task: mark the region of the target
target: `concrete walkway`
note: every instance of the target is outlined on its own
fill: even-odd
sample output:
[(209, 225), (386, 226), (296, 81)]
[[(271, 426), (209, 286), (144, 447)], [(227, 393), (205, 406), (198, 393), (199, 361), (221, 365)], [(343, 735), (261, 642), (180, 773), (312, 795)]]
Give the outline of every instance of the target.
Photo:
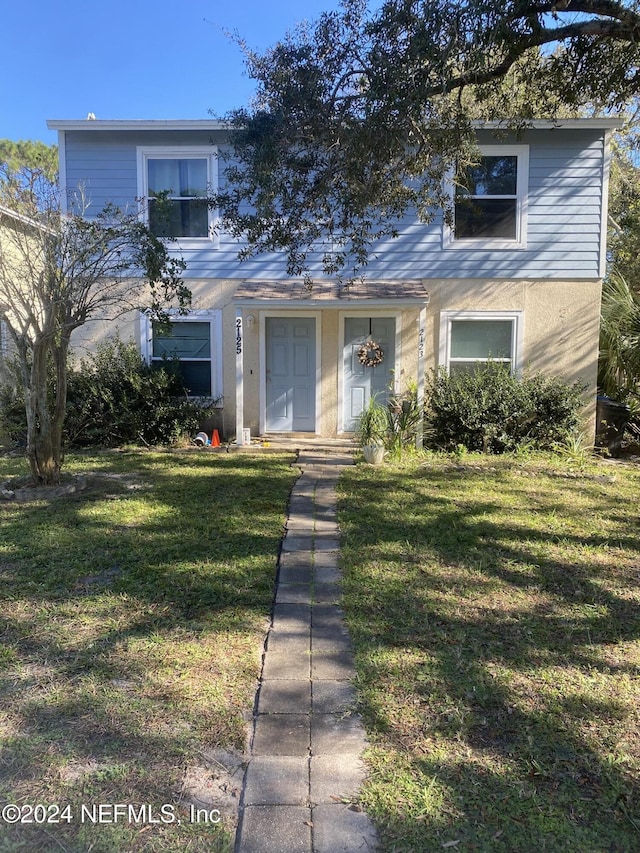
[(367, 816), (357, 806), (357, 793), (366, 773), (360, 755), (365, 745), (364, 731), (354, 709), (355, 696), (351, 682), (355, 675), (350, 643), (339, 605), (340, 591), (338, 562), (339, 536), (337, 524), (335, 486), (343, 466), (354, 463), (350, 455), (303, 452), (295, 464), (303, 470), (292, 491), (286, 533), (281, 554), (272, 626), (268, 634), (253, 722), (250, 757), (245, 777), (235, 853), (354, 853), (376, 849), (376, 834)]

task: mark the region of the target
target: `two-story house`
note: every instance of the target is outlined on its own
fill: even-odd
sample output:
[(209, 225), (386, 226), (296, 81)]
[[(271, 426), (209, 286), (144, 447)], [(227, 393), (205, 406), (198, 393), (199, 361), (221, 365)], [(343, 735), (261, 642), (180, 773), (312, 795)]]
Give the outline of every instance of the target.
[[(348, 435), (371, 393), (384, 393), (391, 384), (401, 391), (410, 379), (420, 382), (425, 370), (443, 365), (451, 371), (467, 370), (489, 358), (501, 360), (515, 371), (541, 371), (587, 384), (588, 415), (594, 420), (601, 281), (605, 271), (609, 140), (615, 121), (590, 119), (535, 123), (517, 137), (497, 136), (491, 127), (477, 129), (482, 161), (469, 173), (466, 191), (454, 196), (454, 225), (440, 215), (427, 225), (409, 219), (401, 224), (398, 238), (379, 242), (367, 270), (367, 281), (345, 289), (324, 278), (318, 265), (311, 291), (288, 277), (282, 257), (265, 255), (239, 263), (237, 242), (217, 226), (216, 213), (202, 200), (225, 179), (219, 155), (228, 144), (224, 124), (211, 120), (140, 121), (72, 120), (48, 121), (48, 127), (58, 130), (61, 181), (69, 194), (82, 186), (92, 212), (111, 202), (130, 209), (141, 201), (141, 213), (158, 233), (177, 236), (176, 247), (188, 264), (185, 279), (193, 294), (193, 312), (174, 318), (172, 337), (160, 336), (144, 313), (122, 317), (119, 335), (133, 338), (149, 361), (176, 354), (192, 394), (218, 399), (223, 407), (225, 432), (241, 441), (245, 427), (255, 434), (304, 432), (322, 436)], [(77, 345), (91, 343), (115, 329), (97, 324), (80, 331)], [(369, 341), (378, 348), (362, 348)]]

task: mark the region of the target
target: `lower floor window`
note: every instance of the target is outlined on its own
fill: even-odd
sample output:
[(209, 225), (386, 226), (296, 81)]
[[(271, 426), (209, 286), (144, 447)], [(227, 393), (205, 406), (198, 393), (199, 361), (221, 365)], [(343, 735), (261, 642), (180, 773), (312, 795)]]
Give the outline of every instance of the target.
[(443, 311), (441, 315), (440, 340), (440, 365), (446, 367), (450, 374), (474, 372), (489, 362), (502, 364), (513, 373), (518, 369), (521, 356), (522, 319), (521, 312), (491, 312)]
[(221, 349), (219, 312), (211, 312), (208, 318), (186, 319), (172, 319), (168, 328), (144, 317), (143, 342), (146, 359), (153, 365), (159, 365), (171, 362), (176, 366), (189, 396), (196, 397), (216, 398), (221, 396)]

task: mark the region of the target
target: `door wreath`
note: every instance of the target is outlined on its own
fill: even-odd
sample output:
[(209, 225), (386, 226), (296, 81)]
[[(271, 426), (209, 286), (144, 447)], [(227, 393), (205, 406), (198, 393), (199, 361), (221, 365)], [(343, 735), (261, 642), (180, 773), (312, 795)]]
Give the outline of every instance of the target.
[(378, 342), (370, 340), (362, 344), (358, 351), (358, 359), (361, 364), (367, 367), (374, 367), (382, 363), (384, 359), (384, 351)]

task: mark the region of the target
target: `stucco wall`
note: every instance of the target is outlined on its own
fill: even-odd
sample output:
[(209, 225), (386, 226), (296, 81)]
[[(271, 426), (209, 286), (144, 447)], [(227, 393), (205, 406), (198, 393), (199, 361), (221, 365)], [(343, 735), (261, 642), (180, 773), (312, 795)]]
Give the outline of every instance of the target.
[(464, 280), (441, 280), (428, 283), (430, 299), (427, 315), (427, 364), (436, 365), (440, 340), (439, 313), (444, 310), (519, 310), (524, 312), (524, 341), (523, 364), (525, 369), (561, 376), (568, 381), (583, 380), (595, 393), (596, 382), (601, 288), (600, 282), (586, 281), (573, 282), (484, 280), (480, 282)]
[[(524, 281), (455, 279), (426, 281), (431, 300), (427, 308), (425, 366), (427, 371), (438, 366), (440, 338), (440, 312), (444, 310), (522, 311), (524, 320), (522, 364), (525, 370), (538, 371), (587, 384), (585, 414), (594, 428), (600, 296), (600, 283), (592, 281)], [(223, 341), (222, 345), (224, 398), (223, 423), (225, 435), (235, 435), (236, 373), (235, 330), (236, 305), (233, 300), (236, 281), (188, 281), (193, 294), (193, 308), (203, 310), (222, 310)], [(334, 436), (340, 429), (339, 392), (342, 360), (340, 326), (345, 313), (367, 312), (367, 308), (358, 304), (348, 311), (310, 307), (302, 310), (319, 318), (321, 354), (320, 405), (320, 433)], [(260, 423), (261, 354), (260, 341), (261, 320), (265, 310), (278, 312), (278, 304), (270, 304), (266, 309), (244, 306), (244, 426), (257, 436)], [(390, 302), (388, 311), (376, 306), (375, 313), (397, 314), (399, 334), (395, 378), (401, 389), (417, 377), (417, 321), (419, 308), (398, 310)], [(97, 342), (118, 331), (121, 338), (141, 344), (138, 315), (132, 311), (113, 323), (93, 322), (74, 333), (75, 352), (81, 355), (94, 348)], [(251, 328), (245, 319), (250, 314), (255, 319)], [(283, 308), (280, 313), (289, 313), (291, 308)]]

